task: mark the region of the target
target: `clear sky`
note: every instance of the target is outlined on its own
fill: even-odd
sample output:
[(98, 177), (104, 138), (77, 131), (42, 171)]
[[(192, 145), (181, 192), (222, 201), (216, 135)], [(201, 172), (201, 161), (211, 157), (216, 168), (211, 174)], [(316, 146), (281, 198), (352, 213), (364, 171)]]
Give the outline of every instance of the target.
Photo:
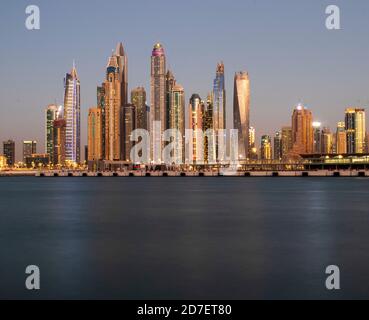
[[(245, 70), (251, 74), (251, 124), (256, 127), (258, 137), (262, 134), (272, 134), (282, 126), (290, 124), (291, 113), (295, 104), (301, 101), (313, 111), (314, 118), (334, 128), (337, 121), (342, 120), (345, 107), (353, 105), (368, 106), (369, 99), (369, 0), (304, 1), (300, 0), (139, 0), (26, 0), (2, 0), (0, 15), (0, 59), (1, 63), (0, 84), (0, 140), (11, 138), (17, 140), (18, 160), (21, 153), (21, 141), (35, 139), (39, 142), (38, 151), (44, 152), (44, 108), (52, 102), (62, 103), (64, 74), (70, 70), (74, 58), (81, 81), (82, 101), (82, 144), (86, 143), (88, 108), (96, 104), (96, 86), (103, 81), (108, 57), (118, 41), (122, 41), (129, 58), (129, 89), (142, 84), (149, 92), (150, 55), (154, 43), (160, 42), (164, 45), (169, 65), (178, 80), (185, 88), (187, 102), (192, 93), (198, 93), (204, 98), (211, 89), (217, 62), (223, 60), (226, 68), (228, 123), (232, 124), (233, 78), (235, 71)], [(340, 6), (342, 30), (329, 32), (325, 26), (325, 9), (330, 3)], [(41, 31), (30, 31), (25, 28), (25, 7), (31, 4), (39, 5), (41, 12)]]

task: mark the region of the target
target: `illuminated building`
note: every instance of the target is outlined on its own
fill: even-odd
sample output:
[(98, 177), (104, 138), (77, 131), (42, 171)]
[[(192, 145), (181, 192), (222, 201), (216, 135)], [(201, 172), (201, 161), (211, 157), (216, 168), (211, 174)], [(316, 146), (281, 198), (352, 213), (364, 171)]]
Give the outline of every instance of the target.
[[(152, 52), (151, 59), (151, 101), (150, 112), (151, 118), (150, 125), (151, 131), (155, 130), (155, 135), (152, 131), (152, 136), (153, 142), (154, 147), (158, 145), (164, 146), (161, 137), (167, 125), (166, 95), (166, 58), (163, 46), (158, 42), (154, 47)], [(154, 122), (160, 122), (160, 132), (156, 132), (157, 129), (154, 126)], [(157, 150), (152, 149), (155, 159), (158, 154)], [(156, 159), (157, 162), (160, 159)]]
[(120, 42), (117, 46), (116, 50), (109, 59), (107, 67), (105, 85), (104, 83), (105, 96), (104, 100), (105, 104), (105, 159), (111, 161), (119, 161), (123, 153), (121, 149), (123, 142), (121, 122), (121, 109), (127, 102), (128, 79), (127, 62), (127, 57), (124, 51), (123, 46)]
[(131, 91), (131, 103), (135, 106), (137, 118), (137, 129), (140, 129), (149, 130), (148, 113), (148, 111), (146, 103), (146, 92), (144, 88), (142, 87), (137, 87)]
[(122, 154), (121, 158), (125, 161), (131, 161), (130, 154), (131, 150), (134, 145), (134, 143), (131, 139), (132, 133), (136, 128), (136, 112), (135, 105), (131, 104), (127, 104), (121, 109), (122, 115), (121, 114), (122, 122), (122, 149)]
[(103, 156), (102, 144), (103, 130), (102, 126), (103, 116), (102, 109), (97, 107), (97, 108), (89, 108), (88, 119), (88, 156), (86, 160), (91, 161), (95, 161), (102, 160)]
[(105, 116), (106, 118), (105, 111), (105, 83), (104, 83), (99, 87), (97, 87), (97, 106), (100, 110), (101, 108), (102, 118), (102, 135), (101, 142), (102, 154), (102, 158), (106, 157), (105, 156)]
[(77, 72), (76, 68), (73, 64), (73, 67), (71, 73), (67, 74), (65, 78), (64, 110), (64, 116), (66, 123), (66, 141), (65, 151), (66, 161), (73, 163), (80, 163), (80, 141), (81, 137), (80, 126), (80, 83)]
[(267, 135), (263, 135), (261, 139), (261, 143), (260, 154), (261, 160), (271, 160), (272, 158), (272, 150), (271, 137)]
[(336, 153), (339, 154), (346, 154), (347, 152), (347, 136), (345, 126), (345, 122), (339, 122), (337, 126), (336, 137)]
[(5, 156), (1, 155), (0, 156), (0, 170), (1, 170), (7, 167), (7, 158)]
[(203, 140), (199, 141), (195, 130), (203, 130), (203, 122), (204, 106), (203, 102), (198, 94), (193, 94), (190, 99), (189, 112), (189, 128), (193, 130), (193, 139), (192, 158), (194, 162), (198, 161), (201, 156), (198, 154), (203, 148)]
[(254, 127), (250, 127), (249, 132), (249, 145), (250, 155), (249, 155), (251, 160), (257, 160), (258, 158), (258, 151), (256, 145), (256, 131)]
[(321, 154), (322, 152), (322, 138), (321, 123), (319, 122), (313, 122), (314, 140), (313, 153), (316, 154)]
[(185, 133), (185, 94), (184, 89), (180, 84), (175, 84), (172, 88), (168, 96), (169, 100), (169, 129), (174, 129), (179, 131), (180, 135), (181, 136), (176, 138), (181, 140), (182, 148), (181, 159), (179, 159), (180, 152), (175, 148), (173, 156), (177, 159), (181, 160), (183, 163), (184, 153), (184, 141), (183, 141)]
[(63, 119), (59, 119), (54, 121), (53, 128), (53, 145), (54, 149), (53, 152), (52, 163), (56, 166), (63, 166), (65, 165), (66, 157), (66, 148), (65, 150), (66, 142), (66, 121)]
[(35, 141), (23, 141), (23, 160), (25, 163), (26, 158), (32, 156), (32, 154), (36, 154), (37, 150), (36, 152), (37, 146), (37, 142)]
[(213, 84), (213, 127), (216, 137), (216, 155), (218, 156), (219, 147), (218, 134), (219, 130), (226, 129), (226, 100), (225, 77), (225, 70), (223, 62), (218, 63), (216, 70), (216, 77)]
[(60, 110), (63, 108), (61, 107), (58, 108), (56, 105), (49, 105), (45, 111), (45, 153), (49, 154), (50, 160), (52, 163), (53, 151), (54, 147), (53, 146), (53, 124), (55, 120), (59, 118)]
[(166, 74), (166, 122), (164, 129), (164, 130), (168, 129), (172, 129), (170, 126), (171, 118), (170, 120), (171, 115), (172, 103), (173, 102), (172, 97), (172, 91), (175, 85), (176, 85), (176, 81), (174, 76), (172, 72), (169, 69)]
[(281, 160), (282, 158), (282, 135), (280, 131), (277, 131), (274, 137), (274, 146), (273, 150), (274, 154), (274, 160)]
[(49, 165), (50, 161), (49, 155), (47, 154), (32, 154), (32, 155), (26, 158), (25, 163), (28, 169), (29, 168), (35, 168), (46, 167)]
[(13, 167), (15, 164), (15, 143), (13, 140), (10, 140), (3, 142), (3, 153), (7, 160), (7, 164), (9, 167)]
[[(208, 130), (213, 130), (213, 106), (212, 95), (208, 94), (206, 103), (204, 107), (203, 122), (203, 130), (205, 134)], [(215, 145), (215, 137), (213, 136), (209, 136), (207, 133), (204, 138), (204, 157), (205, 163), (213, 162), (216, 157), (215, 150), (216, 152)]]
[(292, 130), (292, 128), (290, 127), (283, 127), (282, 130), (282, 157), (286, 157), (291, 151), (293, 147)]
[(234, 129), (238, 130), (238, 134), (239, 156), (240, 159), (247, 159), (249, 156), (249, 140), (250, 118), (250, 83), (249, 76), (247, 72), (240, 72), (235, 74), (234, 81), (234, 122)]
[(322, 145), (321, 150), (323, 154), (332, 154), (333, 152), (333, 135), (330, 130), (329, 128), (323, 128), (321, 138), (322, 136), (321, 141)]
[(293, 113), (292, 120), (292, 133), (293, 151), (298, 154), (313, 154), (314, 138), (313, 124), (313, 119), (311, 111), (305, 108), (303, 105), (299, 104), (295, 109)]
[(347, 135), (347, 154), (361, 154), (365, 152), (365, 138), (366, 132), (365, 113), (365, 109), (351, 108), (347, 108), (345, 115), (345, 127)]

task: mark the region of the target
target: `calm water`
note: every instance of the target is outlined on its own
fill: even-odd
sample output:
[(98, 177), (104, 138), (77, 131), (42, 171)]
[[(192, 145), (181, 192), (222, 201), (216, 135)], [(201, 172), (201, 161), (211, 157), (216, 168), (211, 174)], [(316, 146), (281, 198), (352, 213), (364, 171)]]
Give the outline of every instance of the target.
[[(295, 298), (369, 298), (369, 179), (321, 178), (127, 178), (0, 178), (0, 298), (102, 298), (125, 299), (239, 299), (262, 298), (272, 299)], [(41, 268), (41, 292), (28, 292), (24, 290), (25, 267), (32, 263)], [(333, 293), (325, 289), (325, 268), (333, 263), (341, 268), (341, 291)]]

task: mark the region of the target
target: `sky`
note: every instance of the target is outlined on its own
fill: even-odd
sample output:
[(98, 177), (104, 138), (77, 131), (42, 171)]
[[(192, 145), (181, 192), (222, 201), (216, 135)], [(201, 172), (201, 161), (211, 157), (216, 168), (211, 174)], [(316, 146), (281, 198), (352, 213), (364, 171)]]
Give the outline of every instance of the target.
[[(313, 112), (314, 119), (334, 129), (337, 122), (343, 120), (345, 108), (349, 106), (366, 107), (369, 103), (369, 2), (365, 0), (304, 1), (300, 0), (181, 0), (73, 0), (2, 0), (0, 18), (0, 142), (10, 138), (16, 141), (17, 159), (21, 158), (22, 140), (38, 140), (38, 152), (44, 152), (44, 109), (51, 103), (63, 104), (63, 79), (75, 60), (81, 83), (82, 146), (87, 143), (87, 109), (96, 105), (96, 88), (104, 79), (107, 59), (118, 42), (123, 42), (129, 61), (129, 89), (143, 85), (149, 93), (150, 85), (150, 57), (153, 45), (158, 41), (164, 45), (168, 64), (178, 82), (184, 86), (187, 102), (194, 92), (204, 98), (211, 89), (217, 62), (223, 61), (225, 65), (227, 97), (227, 123), (232, 127), (233, 111), (233, 74), (240, 70), (249, 72), (251, 83), (251, 123), (256, 129), (258, 138), (263, 134), (272, 134), (282, 126), (290, 125), (292, 110), (297, 103), (302, 102)], [(28, 31), (25, 26), (26, 14), (24, 9), (30, 4), (39, 6), (41, 14), (41, 30)], [(341, 30), (328, 30), (325, 25), (327, 5), (336, 4), (341, 10)]]

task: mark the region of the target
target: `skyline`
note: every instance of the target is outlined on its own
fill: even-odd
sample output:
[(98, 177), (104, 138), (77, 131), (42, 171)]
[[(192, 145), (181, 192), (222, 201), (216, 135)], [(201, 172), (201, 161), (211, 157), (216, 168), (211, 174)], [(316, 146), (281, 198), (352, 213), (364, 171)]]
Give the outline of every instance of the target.
[[(324, 8), (328, 2), (323, 1), (319, 4), (294, 4), (290, 1), (283, 1), (273, 13), (264, 10), (273, 4), (266, 0), (261, 4), (250, 1), (243, 3), (236, 1), (223, 10), (223, 20), (215, 20), (219, 15), (220, 1), (197, 5), (203, 18), (199, 35), (191, 34), (192, 42), (188, 41), (188, 34), (195, 26), (184, 27), (179, 23), (169, 30), (163, 30), (165, 23), (160, 21), (156, 23), (158, 31), (148, 28), (146, 23), (138, 29), (110, 28), (111, 33), (103, 37), (89, 37), (101, 24), (85, 22), (71, 35), (72, 26), (66, 25), (63, 31), (49, 38), (61, 20), (54, 16), (54, 10), (63, 10), (73, 15), (78, 14), (63, 4), (49, 4), (43, 1), (36, 1), (41, 10), (41, 30), (33, 32), (24, 29), (24, 12), (25, 2), (9, 5), (9, 17), (4, 17), (0, 23), (11, 22), (10, 33), (15, 35), (8, 42), (9, 46), (1, 49), (0, 58), (17, 58), (15, 66), (10, 63), (3, 65), (4, 72), (0, 78), (2, 98), (2, 116), (0, 120), (0, 140), (16, 139), (17, 160), (21, 157), (21, 140), (37, 140), (39, 147), (44, 144), (44, 127), (42, 113), (49, 103), (62, 104), (63, 77), (75, 58), (81, 83), (82, 147), (87, 143), (87, 116), (89, 108), (96, 106), (96, 86), (100, 84), (110, 49), (115, 47), (116, 43), (122, 41), (129, 59), (129, 91), (138, 86), (144, 86), (150, 102), (150, 55), (153, 43), (160, 41), (165, 48), (168, 66), (174, 73), (178, 82), (183, 85), (186, 95), (186, 115), (191, 94), (197, 93), (204, 99), (211, 90), (214, 73), (214, 65), (223, 59), (225, 66), (227, 101), (227, 126), (232, 127), (233, 111), (233, 78), (235, 73), (242, 70), (249, 72), (251, 84), (251, 126), (256, 128), (258, 145), (262, 134), (272, 135), (283, 126), (289, 125), (293, 108), (298, 102), (302, 102), (314, 113), (314, 119), (334, 129), (338, 121), (344, 121), (344, 110), (349, 106), (367, 107), (369, 98), (369, 80), (365, 74), (369, 74), (369, 47), (360, 36), (360, 32), (366, 33), (368, 21), (360, 20), (361, 11), (369, 10), (368, 4), (363, 2), (349, 5), (341, 1), (335, 1), (341, 8), (343, 17), (343, 30), (329, 31), (325, 29)], [(223, 36), (230, 30), (229, 16), (238, 16), (238, 9), (249, 9), (257, 18), (262, 13), (268, 16), (269, 21), (257, 21), (253, 18), (235, 22), (234, 29), (245, 24), (251, 27), (240, 33), (242, 38), (225, 39), (218, 32), (217, 37), (223, 42), (215, 41), (209, 30), (224, 27)], [(78, 43), (66, 53), (56, 49), (65, 41), (65, 34), (75, 43), (79, 34), (88, 30), (83, 43)], [(132, 4), (128, 2), (125, 9), (134, 17), (141, 7), (161, 11), (149, 3)], [(289, 10), (284, 12), (291, 18), (289, 23), (279, 20), (287, 5)], [(96, 3), (89, 3), (88, 14), (96, 15)], [(173, 9), (180, 7), (186, 12), (191, 6), (191, 1), (185, 5), (173, 4)], [(185, 45), (192, 47), (196, 40), (199, 44), (196, 50), (186, 50)], [(9, 69), (21, 71), (21, 77), (16, 77)], [(57, 59), (50, 55), (50, 47), (57, 52)], [(300, 24), (289, 25), (298, 18), (304, 18)], [(143, 28), (145, 32), (138, 38), (136, 33)], [(17, 83), (15, 87), (9, 86), (14, 77)], [(205, 12), (199, 9), (207, 6), (213, 8)], [(22, 51), (16, 43), (23, 41)], [(240, 41), (251, 37), (256, 41)], [(47, 68), (37, 68), (40, 62)], [(156, 33), (163, 33), (158, 40)], [(50, 17), (56, 18), (50, 25)], [(290, 52), (294, 45), (298, 50)], [(189, 53), (191, 65), (187, 63)], [(76, 11), (81, 4), (75, 4)], [(38, 87), (37, 83), (42, 83), (42, 88)], [(51, 57), (54, 63), (48, 63)], [(202, 37), (205, 32), (209, 37)], [(277, 41), (272, 39), (277, 34)]]

